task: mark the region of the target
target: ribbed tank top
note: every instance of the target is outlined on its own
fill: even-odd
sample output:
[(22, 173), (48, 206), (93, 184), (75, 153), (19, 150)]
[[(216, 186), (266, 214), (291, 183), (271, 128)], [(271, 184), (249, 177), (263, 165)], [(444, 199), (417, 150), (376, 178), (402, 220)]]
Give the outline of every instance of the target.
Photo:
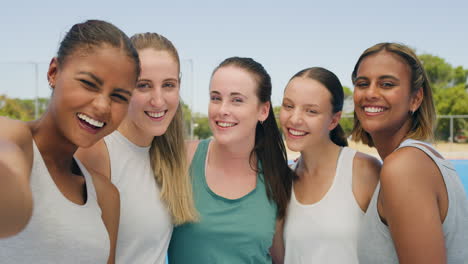
[(313, 204), (301, 204), (296, 198), (293, 187), (290, 201), (287, 212), (284, 228), (283, 237), (285, 245), (285, 263), (293, 264), (308, 263), (334, 263), (338, 264), (347, 263), (358, 263), (357, 254), (357, 236), (360, 223), (364, 215), (364, 213), (358, 204), (352, 191), (353, 167), (353, 162), (356, 151), (350, 148), (344, 147), (341, 151), (337, 163), (335, 175), (332, 185), (321, 200)]
[(116, 251), (116, 263), (128, 264), (129, 263), (143, 263), (160, 264), (165, 263), (167, 251), (173, 228), (171, 217), (167, 208), (160, 198), (160, 189), (155, 180), (150, 160), (149, 151), (150, 147), (139, 147), (130, 141), (118, 131), (116, 131), (104, 138), (108, 151), (110, 159), (111, 171), (111, 181), (118, 189), (120, 193), (120, 217), (119, 230)]
[(209, 140), (204, 140), (199, 143), (191, 165), (191, 173), (195, 204), (200, 216), (199, 222), (184, 224), (175, 228), (169, 249), (169, 264), (209, 264), (214, 263), (245, 264), (249, 263), (262, 264), (271, 263), (271, 257), (269, 253), (275, 231), (276, 215), (276, 205), (268, 200), (262, 173), (257, 174), (257, 181), (255, 189), (241, 198), (235, 199), (228, 199), (218, 195), (211, 190), (206, 182), (205, 171)]
[[(467, 197), (460, 179), (451, 163), (434, 155), (428, 148), (433, 149), (430, 145), (425, 142), (407, 139), (397, 148), (410, 147), (418, 148), (425, 153), (432, 159), (439, 169), (444, 180), (448, 196), (448, 212), (442, 226), (445, 240), (447, 259), (447, 263), (451, 264), (468, 263), (468, 202)], [(359, 235), (358, 248), (359, 259), (361, 264), (388, 263), (398, 263), (398, 258), (389, 229), (386, 225), (382, 223), (377, 208), (377, 202), (380, 189), (380, 183), (375, 191), (367, 212), (364, 218)]]
[(34, 207), (32, 216), (27, 226), (17, 235), (4, 239), (0, 239), (0, 263), (32, 263), (39, 264), (62, 263), (107, 263), (109, 255), (110, 245), (108, 233), (101, 217), (101, 210), (98, 204), (96, 193), (91, 176), (79, 160), (75, 159), (85, 178), (87, 194), (87, 199), (84, 205), (75, 204), (66, 198), (57, 187), (50, 174), (35, 143), (33, 141), (33, 164), (30, 179)]

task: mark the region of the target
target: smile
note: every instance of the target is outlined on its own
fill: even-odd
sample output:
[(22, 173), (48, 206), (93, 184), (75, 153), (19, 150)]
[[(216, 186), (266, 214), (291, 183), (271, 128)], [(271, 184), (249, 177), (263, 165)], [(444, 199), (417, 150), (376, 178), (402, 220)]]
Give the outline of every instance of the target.
[(218, 122), (220, 121), (216, 122), (217, 125), (223, 128), (233, 127), (233, 126), (237, 125), (237, 123), (227, 122)]
[(93, 128), (102, 128), (105, 124), (105, 122), (102, 122), (94, 119), (82, 113), (78, 113), (77, 116), (81, 121), (85, 122), (85, 123)]
[(306, 133), (308, 132), (296, 130), (291, 128), (288, 128), (289, 135), (290, 134), (294, 136), (303, 136), (309, 133)]
[(152, 118), (159, 119), (165, 116), (168, 110), (164, 110), (164, 111), (155, 112), (145, 111), (145, 112), (148, 116)]
[(383, 107), (378, 107), (372, 106), (374, 107), (364, 107), (364, 111), (368, 113), (379, 113), (385, 111), (385, 108)]

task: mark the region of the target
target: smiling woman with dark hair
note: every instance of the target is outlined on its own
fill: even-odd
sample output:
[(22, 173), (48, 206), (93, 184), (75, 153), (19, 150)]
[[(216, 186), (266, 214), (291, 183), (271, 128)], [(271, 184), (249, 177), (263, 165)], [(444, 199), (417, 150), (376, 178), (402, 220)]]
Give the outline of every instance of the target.
[(61, 43), (57, 57), (53, 58), (50, 64), (47, 75), (53, 94), (47, 111), (40, 119), (27, 123), (4, 118), (0, 119), (0, 220), (0, 260), (5, 263), (114, 263), (119, 213), (119, 194), (115, 187), (107, 181), (92, 179), (85, 167), (73, 156), (78, 147), (88, 147), (116, 129), (126, 114), (130, 98), (140, 71), (138, 56), (129, 39), (124, 33), (110, 23), (96, 20), (90, 20), (73, 26)]
[(466, 246), (468, 242), (468, 202), (461, 181), (451, 163), (443, 158), (432, 146), (424, 141), (431, 140), (435, 115), (432, 93), (427, 76), (421, 63), (413, 51), (405, 45), (394, 43), (381, 43), (368, 48), (359, 58), (352, 75), (354, 85), (355, 121), (353, 137), (371, 146), (375, 146), (383, 162), (380, 178), (380, 184), (375, 191), (361, 229), (358, 246), (360, 263), (466, 263), (468, 256)]

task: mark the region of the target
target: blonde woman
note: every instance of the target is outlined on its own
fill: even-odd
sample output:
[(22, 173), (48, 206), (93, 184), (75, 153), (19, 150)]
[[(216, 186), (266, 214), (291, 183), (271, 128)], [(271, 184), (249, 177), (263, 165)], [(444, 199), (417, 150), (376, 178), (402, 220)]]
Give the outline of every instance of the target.
[(187, 166), (182, 127), (182, 111), (179, 99), (180, 79), (180, 64), (178, 54), (174, 46), (167, 38), (155, 33), (135, 34), (131, 39), (140, 56), (142, 71), (129, 105), (128, 114), (116, 132), (110, 135), (91, 148), (81, 150), (79, 154), (84, 163), (98, 175), (109, 178), (120, 191), (121, 199), (121, 213), (116, 258), (116, 263), (165, 263), (167, 249), (172, 233), (173, 226), (196, 220), (197, 215), (193, 205), (190, 182), (187, 173)]

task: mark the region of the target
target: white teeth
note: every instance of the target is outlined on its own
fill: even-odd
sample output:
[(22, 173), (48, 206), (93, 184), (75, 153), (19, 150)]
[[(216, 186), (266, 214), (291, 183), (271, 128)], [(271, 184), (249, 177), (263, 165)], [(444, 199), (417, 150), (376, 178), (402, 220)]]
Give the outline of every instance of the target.
[(235, 123), (218, 122), (217, 124), (222, 127), (231, 127), (235, 125)]
[(157, 112), (151, 112), (147, 111), (146, 113), (150, 116), (154, 118), (158, 118), (164, 116), (166, 112), (165, 111)]
[(364, 108), (365, 112), (376, 113), (383, 112), (384, 110), (384, 108), (378, 107), (366, 107)]
[(292, 135), (297, 136), (302, 136), (306, 134), (306, 132), (297, 131), (297, 130), (290, 129), (288, 130)]
[(90, 117), (82, 113), (78, 113), (80, 114), (77, 114), (78, 118), (79, 118), (84, 121), (96, 127), (100, 128), (104, 126), (104, 122), (103, 122), (93, 119)]

